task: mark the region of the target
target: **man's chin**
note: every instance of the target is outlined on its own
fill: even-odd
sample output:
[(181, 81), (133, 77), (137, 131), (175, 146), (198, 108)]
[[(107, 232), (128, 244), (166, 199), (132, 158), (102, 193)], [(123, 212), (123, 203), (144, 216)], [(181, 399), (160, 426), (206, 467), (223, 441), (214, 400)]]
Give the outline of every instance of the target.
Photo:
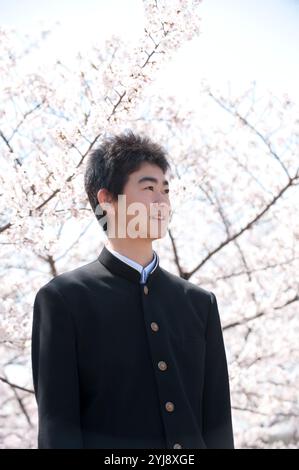
[(167, 229), (162, 230), (161, 228), (160, 230), (157, 231), (159, 232), (150, 233), (148, 234), (148, 238), (152, 240), (155, 240), (160, 239), (164, 237), (165, 237), (166, 233), (167, 233)]

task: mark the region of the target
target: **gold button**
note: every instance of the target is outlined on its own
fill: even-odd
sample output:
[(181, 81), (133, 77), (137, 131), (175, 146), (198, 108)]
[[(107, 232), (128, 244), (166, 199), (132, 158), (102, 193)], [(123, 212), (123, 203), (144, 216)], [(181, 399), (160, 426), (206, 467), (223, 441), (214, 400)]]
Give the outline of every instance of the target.
[(144, 292), (147, 296), (149, 290), (148, 289), (148, 288), (145, 284), (144, 288)]
[(174, 409), (174, 404), (171, 402), (166, 402), (165, 407), (168, 412), (172, 412)]
[(167, 369), (167, 364), (163, 361), (159, 361), (158, 365), (159, 369), (163, 371)]
[(173, 446), (174, 449), (181, 449), (182, 447), (182, 445), (178, 443), (175, 443)]
[(156, 332), (157, 331), (159, 330), (159, 327), (157, 323), (156, 322), (152, 322), (151, 325), (151, 329)]

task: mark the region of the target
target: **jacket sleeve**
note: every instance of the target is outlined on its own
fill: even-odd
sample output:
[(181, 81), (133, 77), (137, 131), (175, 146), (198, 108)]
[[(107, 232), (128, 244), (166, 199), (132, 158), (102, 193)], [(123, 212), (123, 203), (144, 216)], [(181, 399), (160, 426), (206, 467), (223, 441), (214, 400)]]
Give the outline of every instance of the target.
[(216, 297), (214, 293), (210, 291), (211, 297), (211, 303), (207, 321), (206, 332), (206, 346), (205, 369), (203, 397), (203, 437), (208, 449), (234, 448), (234, 442), (231, 413), (230, 392), (227, 363), (223, 337)]
[(75, 331), (71, 316), (67, 305), (59, 291), (50, 283), (39, 290), (35, 298), (33, 310), (31, 354), (34, 391), (38, 407), (38, 449), (65, 448), (83, 448), (80, 424), (80, 413), (79, 384), (77, 366)]

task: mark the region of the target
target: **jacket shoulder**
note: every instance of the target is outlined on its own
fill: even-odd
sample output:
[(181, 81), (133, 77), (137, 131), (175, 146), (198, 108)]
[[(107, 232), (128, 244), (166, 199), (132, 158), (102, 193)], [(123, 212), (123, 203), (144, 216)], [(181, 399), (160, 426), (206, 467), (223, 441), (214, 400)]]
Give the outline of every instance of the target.
[(192, 282), (182, 278), (179, 276), (166, 270), (165, 268), (160, 267), (161, 272), (165, 280), (172, 284), (176, 289), (181, 289), (183, 293), (187, 294), (196, 295), (205, 299), (210, 302), (214, 294), (210, 291), (202, 287), (197, 285)]
[(37, 293), (37, 295), (43, 294), (45, 292), (56, 292), (63, 293), (70, 289), (74, 289), (75, 288), (86, 284), (93, 277), (99, 272), (99, 268), (100, 264), (97, 259), (86, 264), (60, 274), (54, 277), (40, 287)]

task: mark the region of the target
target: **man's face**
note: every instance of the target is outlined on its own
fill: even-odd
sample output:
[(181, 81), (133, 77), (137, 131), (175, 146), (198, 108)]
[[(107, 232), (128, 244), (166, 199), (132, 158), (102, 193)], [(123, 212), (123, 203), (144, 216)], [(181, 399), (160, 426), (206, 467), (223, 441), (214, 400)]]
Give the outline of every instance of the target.
[[(129, 178), (123, 190), (123, 194), (119, 196), (118, 200), (113, 204), (115, 212), (115, 223), (122, 225), (123, 231), (125, 226), (127, 230), (125, 237), (133, 238), (145, 238), (154, 240), (162, 237), (166, 234), (171, 208), (169, 196), (169, 184), (162, 170), (156, 165), (147, 163), (143, 163), (140, 169), (130, 174)], [(126, 218), (123, 217), (125, 212)]]

